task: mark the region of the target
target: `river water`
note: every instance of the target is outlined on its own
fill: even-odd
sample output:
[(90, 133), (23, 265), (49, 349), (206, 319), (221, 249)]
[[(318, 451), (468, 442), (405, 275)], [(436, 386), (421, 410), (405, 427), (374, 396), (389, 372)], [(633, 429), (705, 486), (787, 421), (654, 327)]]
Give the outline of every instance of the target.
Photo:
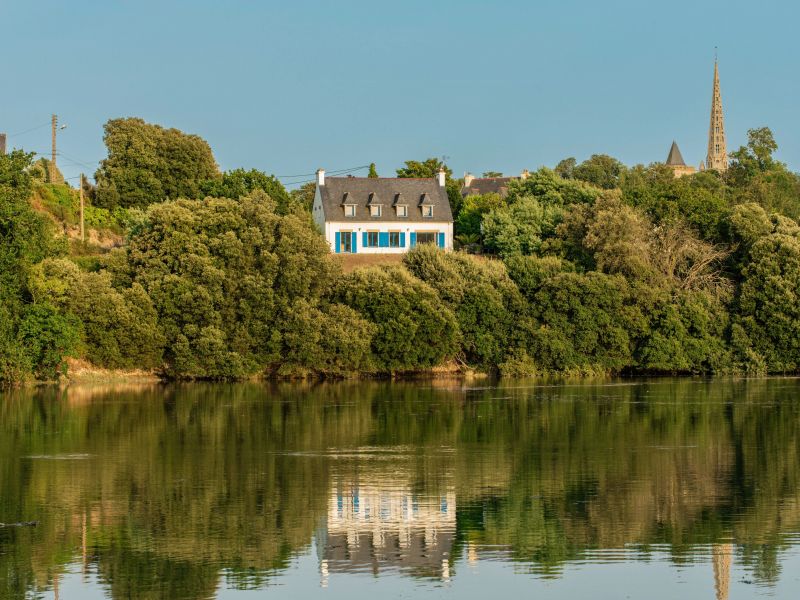
[(776, 378), (756, 380), (653, 380), (549, 385), (521, 380), (481, 386), (452, 381), (421, 383), (252, 384), (45, 388), (0, 394), (0, 523), (39, 521), (37, 526), (0, 526), (0, 598), (192, 598), (565, 598), (799, 598), (800, 587), (800, 379)]

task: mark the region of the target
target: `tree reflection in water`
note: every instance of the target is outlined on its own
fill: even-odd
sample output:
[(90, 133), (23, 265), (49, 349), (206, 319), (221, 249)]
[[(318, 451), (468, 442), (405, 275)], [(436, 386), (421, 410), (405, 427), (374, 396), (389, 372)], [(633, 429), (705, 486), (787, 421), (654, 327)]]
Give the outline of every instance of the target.
[(220, 586), (241, 589), (266, 586), (283, 572), (298, 553), (315, 551), (323, 584), (333, 572), (397, 572), (414, 578), (458, 578), (458, 567), (487, 558), (512, 561), (541, 577), (560, 577), (565, 565), (582, 561), (647, 559), (665, 551), (674, 564), (710, 562), (718, 599), (727, 597), (732, 564), (744, 565), (758, 583), (771, 584), (779, 581), (781, 557), (800, 528), (799, 382), (788, 378), (747, 381), (654, 381), (639, 383), (546, 386), (516, 381), (472, 390), (457, 382), (430, 384), (347, 383), (318, 385), (199, 384), (134, 388), (71, 388), (13, 392), (0, 399), (0, 523), (39, 520), (39, 527), (0, 527), (0, 597), (23, 598), (37, 590), (53, 589), (68, 565), (98, 580), (111, 598), (211, 598)]

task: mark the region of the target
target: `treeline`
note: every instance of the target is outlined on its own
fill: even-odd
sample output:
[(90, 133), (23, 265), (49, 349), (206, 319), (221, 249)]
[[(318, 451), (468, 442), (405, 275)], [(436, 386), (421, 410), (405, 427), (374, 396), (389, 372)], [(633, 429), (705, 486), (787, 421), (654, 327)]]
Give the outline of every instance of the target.
[[(131, 119), (110, 121), (105, 128), (110, 157), (102, 163), (89, 198), (99, 206), (127, 209), (125, 246), (80, 267), (44, 217), (30, 207), (32, 157), (18, 151), (0, 159), (0, 268), (0, 382), (56, 377), (66, 356), (80, 356), (103, 368), (151, 368), (171, 378), (238, 378), (256, 376), (383, 374), (423, 370), (449, 363), (509, 375), (643, 373), (786, 373), (800, 369), (800, 225), (800, 178), (771, 157), (776, 147), (768, 130), (752, 130), (749, 145), (734, 153), (728, 173), (706, 172), (678, 179), (663, 165), (627, 168), (609, 157), (596, 156), (579, 165), (568, 160), (510, 183), (508, 197), (455, 195), (459, 183), (447, 174), (458, 237), (465, 251), (445, 253), (431, 247), (417, 247), (400, 266), (367, 268), (345, 275), (310, 219), (308, 189), (289, 194), (274, 177), (254, 171), (219, 173), (205, 141)], [(441, 163), (408, 161), (399, 176), (425, 176)]]

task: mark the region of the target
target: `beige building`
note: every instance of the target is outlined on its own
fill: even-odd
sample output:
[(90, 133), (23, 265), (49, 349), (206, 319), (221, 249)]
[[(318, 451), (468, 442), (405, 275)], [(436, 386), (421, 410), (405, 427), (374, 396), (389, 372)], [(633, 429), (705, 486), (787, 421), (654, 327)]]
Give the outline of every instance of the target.
[[(720, 86), (718, 64), (715, 59), (712, 92), (712, 97), (706, 161), (700, 163), (699, 170), (712, 169), (723, 173), (728, 167), (728, 161), (723, 109), (722, 104)], [(671, 168), (676, 178), (697, 172), (695, 168), (686, 164), (675, 141), (673, 142), (666, 161), (666, 165)]]
[(666, 165), (671, 168), (675, 177), (681, 177), (685, 175), (695, 174), (696, 170), (693, 166), (686, 165), (676, 142), (674, 140), (673, 142), (666, 161)]
[(717, 62), (715, 59), (712, 99), (712, 103), (708, 141), (708, 151), (705, 166), (708, 169), (713, 169), (722, 172), (726, 171), (728, 167), (728, 162), (723, 110), (721, 97), (718, 66)]

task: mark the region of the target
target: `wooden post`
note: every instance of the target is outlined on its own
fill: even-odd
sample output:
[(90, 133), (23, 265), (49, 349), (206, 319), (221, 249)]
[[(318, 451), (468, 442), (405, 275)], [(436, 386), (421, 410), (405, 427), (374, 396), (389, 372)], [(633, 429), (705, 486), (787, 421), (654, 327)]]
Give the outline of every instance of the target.
[(57, 115), (53, 114), (51, 118), (51, 158), (49, 178), (50, 179), (49, 183), (55, 183), (56, 163), (56, 155)]
[(79, 187), (80, 209), (80, 231), (81, 241), (84, 242), (85, 240), (84, 213), (84, 192), (83, 185), (84, 177), (82, 172), (79, 177)]

